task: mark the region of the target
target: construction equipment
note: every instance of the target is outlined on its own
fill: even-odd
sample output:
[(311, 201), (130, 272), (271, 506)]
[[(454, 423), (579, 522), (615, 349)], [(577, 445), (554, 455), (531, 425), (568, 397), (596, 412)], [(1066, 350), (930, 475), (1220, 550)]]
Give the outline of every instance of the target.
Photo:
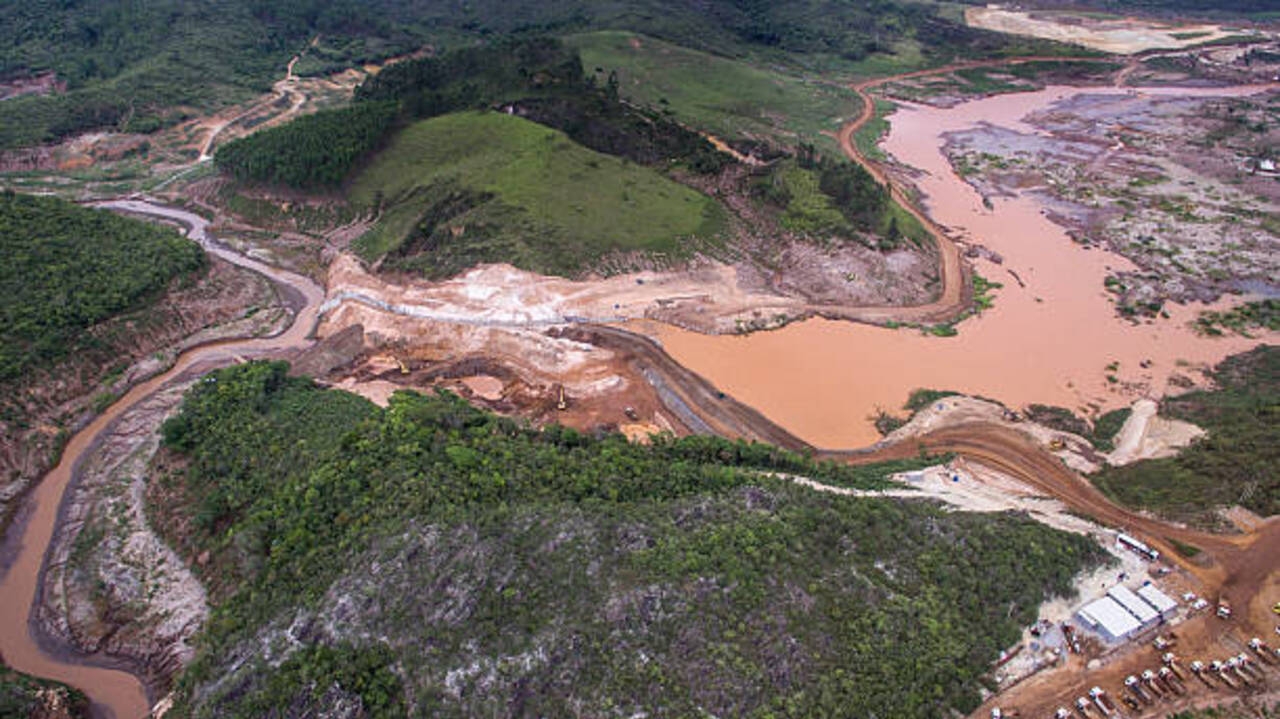
[(1095, 704), (1104, 716), (1111, 717), (1117, 711), (1117, 707), (1112, 703), (1106, 692), (1096, 685), (1089, 690), (1089, 695)]
[(566, 395), (563, 385), (559, 387), (557, 410), (561, 411), (565, 411), (568, 407)]
[(1261, 667), (1246, 654), (1242, 653), (1234, 657), (1238, 663), (1238, 669), (1251, 675), (1256, 679), (1263, 679), (1263, 673)]
[(1153, 644), (1158, 651), (1165, 651), (1176, 646), (1177, 646), (1178, 640), (1176, 634), (1172, 633), (1168, 635), (1159, 635), (1154, 639)]
[(1161, 685), (1153, 671), (1148, 669), (1142, 672), (1141, 677), (1143, 684), (1150, 689), (1153, 695), (1159, 699), (1163, 699), (1169, 690)]
[(1063, 450), (1067, 446), (1063, 440), (1055, 438), (1048, 443), (1049, 450), (1054, 452)]
[(635, 408), (630, 406), (624, 407), (624, 413), (629, 420), (634, 421), (638, 421), (639, 416)]
[(1161, 667), (1158, 671), (1157, 675), (1164, 684), (1181, 696), (1186, 693), (1186, 688), (1179, 677), (1174, 674), (1169, 667)]
[(1185, 680), (1186, 676), (1179, 663), (1177, 655), (1171, 652), (1166, 652), (1162, 657), (1162, 663), (1168, 668), (1181, 680)]
[(1202, 662), (1198, 660), (1193, 660), (1190, 665), (1191, 672), (1200, 679), (1205, 685), (1211, 689), (1217, 688), (1209, 676), (1208, 670)]
[(1233, 675), (1228, 673), (1228, 667), (1221, 661), (1215, 660), (1210, 663), (1210, 668), (1214, 673), (1217, 678), (1230, 688), (1237, 690), (1241, 688), (1240, 683)]
[(1243, 684), (1250, 685), (1255, 684), (1255, 678), (1250, 674), (1245, 672), (1238, 658), (1234, 656), (1228, 658), (1223, 662), (1227, 672), (1232, 672)]
[(1255, 637), (1248, 642), (1249, 648), (1265, 661), (1270, 664), (1274, 664), (1280, 661), (1277, 657), (1277, 653), (1259, 638)]
[(1142, 707), (1138, 701), (1132, 697), (1126, 694), (1122, 694), (1121, 698), (1124, 704), (1130, 709), (1134, 711), (1140, 711)]
[(1059, 707), (1055, 713), (1055, 719), (1070, 719), (1070, 711), (1064, 707)]
[(1075, 701), (1076, 711), (1085, 719), (1093, 719), (1089, 711), (1092, 705), (1085, 697), (1078, 697)]
[(1229, 602), (1224, 599), (1220, 599), (1218, 603), (1216, 613), (1218, 617), (1228, 621), (1232, 617), (1232, 611)]
[(397, 357), (394, 357), (395, 360), (399, 368), (400, 373), (406, 375), (410, 373), (410, 369), (404, 361)]
[(1142, 687), (1137, 677), (1133, 675), (1129, 675), (1124, 681), (1124, 686), (1137, 698), (1145, 704), (1150, 705), (1154, 704), (1154, 700), (1150, 694)]

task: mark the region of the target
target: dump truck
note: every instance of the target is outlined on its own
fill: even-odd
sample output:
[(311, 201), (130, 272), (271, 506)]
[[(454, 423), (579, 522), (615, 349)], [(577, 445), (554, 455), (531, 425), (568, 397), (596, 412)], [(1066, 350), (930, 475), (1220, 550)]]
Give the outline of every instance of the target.
[(1117, 707), (1112, 703), (1106, 692), (1096, 685), (1090, 689), (1089, 694), (1093, 701), (1104, 716), (1111, 717), (1117, 711)]
[(1193, 674), (1199, 678), (1206, 686), (1212, 689), (1217, 687), (1210, 677), (1209, 669), (1200, 660), (1195, 660), (1190, 663), (1190, 668)]
[(1240, 689), (1241, 682), (1234, 677), (1234, 673), (1231, 673), (1225, 663), (1219, 660), (1215, 660), (1210, 663), (1210, 668), (1214, 675), (1227, 686), (1232, 689)]
[(1176, 676), (1181, 680), (1185, 680), (1186, 676), (1178, 661), (1177, 655), (1171, 652), (1166, 652), (1162, 657), (1162, 662), (1167, 668), (1171, 669)]
[(1143, 671), (1141, 675), (1142, 683), (1158, 698), (1164, 698), (1170, 691), (1161, 684), (1153, 671), (1148, 669)]
[(1270, 664), (1274, 664), (1280, 661), (1277, 657), (1277, 653), (1258, 637), (1253, 637), (1248, 644), (1249, 648), (1265, 661)]
[(1149, 705), (1154, 704), (1154, 699), (1150, 693), (1142, 686), (1138, 678), (1133, 675), (1129, 675), (1124, 681), (1124, 685), (1131, 693), (1145, 704)]
[(1157, 676), (1171, 689), (1178, 694), (1181, 695), (1186, 693), (1186, 688), (1179, 677), (1174, 674), (1169, 667), (1162, 667), (1157, 671)]

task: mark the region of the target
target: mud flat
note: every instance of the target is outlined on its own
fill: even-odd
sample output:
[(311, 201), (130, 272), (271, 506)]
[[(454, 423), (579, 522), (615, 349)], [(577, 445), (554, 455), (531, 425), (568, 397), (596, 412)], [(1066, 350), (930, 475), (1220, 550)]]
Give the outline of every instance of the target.
[[(1036, 402), (1087, 410), (1121, 407), (1141, 396), (1159, 396), (1201, 378), (1199, 370), (1259, 343), (1259, 339), (1199, 337), (1188, 325), (1206, 305), (1168, 306), (1168, 317), (1134, 323), (1118, 317), (1103, 284), (1108, 272), (1137, 269), (1121, 256), (1080, 247), (1048, 217), (1038, 199), (1025, 195), (993, 199), (989, 210), (978, 193), (954, 173), (942, 150), (946, 135), (986, 124), (1026, 133), (1035, 132), (1021, 118), (1078, 93), (1129, 91), (1051, 87), (1039, 92), (997, 96), (946, 109), (902, 107), (883, 146), (899, 162), (926, 173), (916, 182), (931, 216), (965, 244), (982, 246), (1003, 260), (974, 259), (978, 274), (1005, 285), (996, 292), (995, 308), (962, 323), (957, 337), (931, 337), (913, 329), (891, 329), (813, 319), (774, 331), (741, 337), (700, 335), (667, 326), (648, 327), (676, 360), (815, 445), (834, 448), (866, 445), (879, 438), (870, 420), (879, 408), (897, 409), (915, 387), (945, 388), (994, 398), (1014, 407)], [(1150, 92), (1204, 96), (1247, 94), (1251, 89), (1169, 89)], [(1278, 341), (1273, 333), (1261, 341)]]

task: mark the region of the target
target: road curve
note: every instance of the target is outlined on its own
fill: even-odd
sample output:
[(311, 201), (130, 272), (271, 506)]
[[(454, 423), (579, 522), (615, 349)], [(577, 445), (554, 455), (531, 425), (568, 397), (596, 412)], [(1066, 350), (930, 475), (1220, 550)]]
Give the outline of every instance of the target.
[(143, 684), (132, 673), (90, 664), (119, 663), (75, 655), (34, 634), (31, 617), (40, 584), (45, 555), (56, 525), (64, 492), (84, 457), (95, 448), (99, 436), (122, 414), (174, 378), (195, 367), (206, 369), (284, 350), (309, 346), (324, 290), (307, 278), (242, 256), (216, 243), (207, 230), (207, 222), (198, 215), (140, 200), (104, 202), (97, 206), (180, 222), (189, 228), (188, 235), (213, 255), (266, 276), (302, 305), (290, 328), (272, 338), (221, 341), (202, 345), (183, 353), (169, 371), (136, 386), (67, 442), (59, 462), (33, 489), (23, 503), (19, 521), (14, 522), (4, 542), (5, 548), (13, 551), (12, 561), (0, 581), (0, 656), (9, 667), (22, 672), (61, 681), (81, 689), (90, 699), (93, 716), (135, 719), (146, 716), (150, 710)]
[(1068, 58), (1047, 56), (1027, 56), (1001, 60), (971, 61), (863, 81), (850, 86), (862, 102), (862, 109), (858, 116), (841, 127), (836, 138), (844, 154), (852, 161), (862, 166), (879, 183), (889, 188), (890, 197), (923, 226), (933, 239), (939, 254), (939, 276), (942, 289), (935, 301), (915, 306), (874, 306), (851, 308), (814, 308), (817, 313), (831, 318), (880, 323), (891, 321), (909, 323), (941, 322), (954, 320), (967, 309), (972, 300), (972, 280), (969, 268), (963, 263), (958, 246), (945, 229), (927, 216), (912, 200), (902, 187), (884, 172), (882, 168), (859, 151), (853, 139), (855, 133), (875, 117), (875, 101), (871, 94), (872, 89), (897, 81), (949, 73), (959, 70), (1053, 61), (1077, 61), (1103, 63), (1115, 63), (1114, 58)]

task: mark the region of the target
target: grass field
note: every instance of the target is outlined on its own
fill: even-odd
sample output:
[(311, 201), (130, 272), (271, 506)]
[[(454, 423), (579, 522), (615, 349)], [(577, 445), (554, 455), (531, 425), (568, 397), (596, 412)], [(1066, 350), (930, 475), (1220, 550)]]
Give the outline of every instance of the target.
[(356, 250), (369, 261), (390, 253), (411, 257), (401, 267), (434, 276), (450, 275), (477, 262), (507, 262), (538, 272), (573, 275), (595, 268), (599, 260), (611, 254), (638, 252), (660, 264), (690, 257), (694, 251), (716, 245), (725, 222), (723, 209), (711, 199), (648, 168), (582, 148), (561, 133), (514, 116), (488, 112), (465, 112), (429, 119), (406, 128), (355, 178), (350, 194), (353, 204), (366, 207), (383, 206), (382, 218), (376, 227), (356, 242)]
[(819, 145), (825, 150), (836, 151), (835, 141), (822, 133), (837, 131), (842, 121), (858, 114), (861, 106), (858, 97), (848, 88), (763, 69), (745, 63), (681, 47), (630, 32), (612, 31), (572, 35), (565, 40), (580, 51), (587, 73), (600, 69), (599, 78), (603, 83), (611, 71), (617, 70), (622, 96), (636, 103), (669, 110), (681, 121), (730, 139), (748, 136), (769, 136), (787, 145), (795, 145), (799, 137)]

